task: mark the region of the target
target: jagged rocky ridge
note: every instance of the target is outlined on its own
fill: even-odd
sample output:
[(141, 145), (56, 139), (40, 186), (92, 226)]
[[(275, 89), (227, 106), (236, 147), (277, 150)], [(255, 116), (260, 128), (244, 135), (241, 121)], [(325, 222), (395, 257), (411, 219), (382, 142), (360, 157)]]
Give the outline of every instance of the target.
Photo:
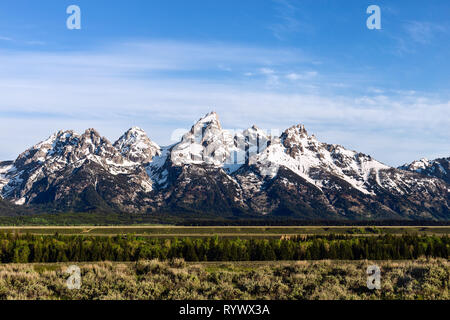
[(415, 161), (410, 164), (406, 164), (398, 168), (400, 169), (418, 173), (423, 174), (427, 176), (439, 178), (450, 184), (450, 157), (448, 158), (442, 158), (434, 160), (429, 160), (424, 158), (420, 160)]
[(216, 113), (210, 113), (198, 121), (182, 138), (180, 142), (168, 147), (160, 147), (149, 139), (143, 130), (135, 127), (129, 130), (113, 144), (90, 128), (82, 136), (70, 131), (61, 131), (26, 151), (13, 162), (0, 162), (0, 186), (2, 197), (17, 204), (41, 204), (62, 211), (112, 210), (130, 212), (188, 213), (192, 214), (232, 216), (258, 215), (271, 216), (277, 215), (313, 219), (449, 219), (449, 185), (447, 180), (415, 172), (389, 167), (364, 154), (349, 150), (343, 147), (320, 142), (301, 125), (291, 127), (278, 136), (273, 136), (254, 126), (241, 132), (230, 132), (223, 129)]
[(54, 134), (46, 140), (30, 148), (23, 153), (12, 163), (5, 163), (1, 167), (3, 185), (2, 192), (3, 198), (11, 200), (16, 204), (47, 204), (62, 210), (71, 209), (89, 210), (99, 207), (107, 208), (111, 207), (123, 210), (135, 210), (134, 200), (142, 193), (149, 193), (152, 189), (144, 167), (138, 163), (131, 160), (135, 158), (145, 159), (149, 157), (147, 153), (151, 148), (143, 148), (140, 157), (135, 153), (130, 153), (128, 145), (124, 144), (124, 150), (119, 150), (92, 128), (80, 135), (72, 131), (60, 131)]

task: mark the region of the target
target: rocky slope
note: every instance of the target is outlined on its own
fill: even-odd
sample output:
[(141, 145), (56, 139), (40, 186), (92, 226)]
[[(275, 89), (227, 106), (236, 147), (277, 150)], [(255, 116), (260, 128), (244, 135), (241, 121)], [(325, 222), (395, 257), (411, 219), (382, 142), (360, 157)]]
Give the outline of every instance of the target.
[(447, 180), (420, 173), (392, 168), (367, 155), (346, 149), (339, 145), (332, 145), (320, 142), (301, 125), (293, 126), (275, 138), (255, 126), (241, 132), (230, 132), (223, 129), (216, 113), (210, 113), (198, 121), (182, 138), (180, 142), (168, 147), (160, 147), (150, 140), (143, 130), (134, 127), (112, 144), (91, 128), (81, 135), (68, 131), (59, 132), (23, 153), (13, 162), (0, 163), (0, 185), (2, 197), (18, 204), (33, 204), (50, 205), (59, 210), (105, 210), (176, 213), (188, 213), (229, 216), (257, 215), (268, 216), (279, 215), (310, 219), (450, 219), (449, 185)]

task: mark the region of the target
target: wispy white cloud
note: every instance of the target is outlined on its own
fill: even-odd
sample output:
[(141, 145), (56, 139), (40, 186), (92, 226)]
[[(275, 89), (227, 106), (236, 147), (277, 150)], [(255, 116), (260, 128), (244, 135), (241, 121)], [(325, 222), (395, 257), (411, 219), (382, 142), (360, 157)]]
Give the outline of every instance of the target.
[(318, 74), (318, 72), (314, 71), (306, 71), (308, 72), (300, 73), (295, 73), (295, 72), (287, 74), (286, 77), (288, 79), (293, 81), (309, 79), (316, 77)]
[[(266, 84), (269, 86), (279, 86), (281, 83), (281, 79), (286, 79), (290, 81), (290, 82), (294, 82), (310, 80), (314, 78), (318, 75), (318, 71), (307, 71), (299, 73), (297, 72), (283, 72), (269, 68), (262, 68), (258, 71), (266, 77)], [(308, 83), (311, 88), (312, 85)]]
[(262, 68), (261, 67), (260, 72), (265, 75), (270, 75), (275, 74), (275, 71), (273, 69), (267, 68)]
[(0, 34), (0, 41), (4, 41), (20, 45), (35, 46), (42, 46), (46, 44), (46, 42), (45, 41), (37, 40), (20, 40), (13, 38), (5, 36), (1, 36)]

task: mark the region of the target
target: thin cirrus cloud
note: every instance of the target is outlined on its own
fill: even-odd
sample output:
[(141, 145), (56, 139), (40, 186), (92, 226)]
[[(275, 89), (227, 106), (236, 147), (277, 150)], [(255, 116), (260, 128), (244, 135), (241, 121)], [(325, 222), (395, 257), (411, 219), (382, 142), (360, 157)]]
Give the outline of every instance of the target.
[(431, 48), (437, 44), (441, 46), (438, 51), (433, 52), (433, 54), (447, 50), (448, 38), (450, 34), (450, 25), (447, 23), (441, 23), (426, 21), (411, 20), (403, 23), (397, 32), (388, 34), (388, 37), (394, 41), (394, 45), (390, 48), (388, 50), (392, 51), (395, 55), (404, 56), (421, 52), (423, 53), (424, 49)]
[(291, 0), (271, 0), (274, 6), (275, 16), (276, 21), (268, 26), (268, 29), (272, 32), (273, 36), (279, 40), (285, 40), (293, 34), (300, 33), (312, 33), (312, 26), (305, 21), (309, 20), (307, 18), (299, 7), (299, 3)]
[[(272, 49), (240, 46), (220, 43), (212, 44), (178, 42), (134, 41), (83, 52), (34, 52), (6, 51), (0, 52), (0, 93), (2, 100), (0, 107), (0, 159), (12, 159), (26, 148), (59, 129), (74, 129), (79, 132), (93, 126), (112, 141), (130, 127), (136, 125), (144, 128), (153, 140), (163, 145), (171, 143), (172, 133), (181, 128), (188, 129), (195, 120), (212, 109), (218, 112), (225, 128), (240, 129), (255, 124), (262, 128), (281, 131), (297, 123), (303, 123), (323, 141), (342, 144), (353, 149), (367, 153), (391, 165), (397, 165), (424, 156), (445, 156), (448, 148), (450, 120), (442, 116), (450, 107), (449, 101), (438, 97), (431, 97), (415, 92), (397, 93), (381, 88), (363, 95), (350, 95), (337, 91), (322, 90), (335, 79), (336, 75), (311, 70), (314, 65), (308, 62), (318, 60), (294, 49)], [(345, 86), (355, 86), (350, 77), (346, 79)], [(307, 90), (313, 84), (318, 87), (318, 91)], [(267, 83), (271, 79), (277, 83)]]
[(424, 21), (409, 21), (403, 25), (404, 30), (409, 37), (411, 39), (415, 42), (421, 44), (428, 44), (432, 43), (435, 38), (441, 34), (450, 34), (450, 28), (446, 25)]
[(43, 51), (33, 52), (26, 51), (22, 52), (12, 51), (0, 52), (1, 58), (0, 64), (5, 72), (9, 72), (13, 75), (20, 73), (30, 76), (36, 73), (41, 76), (43, 71), (49, 71), (51, 76), (60, 73), (84, 73), (89, 70), (89, 75), (111, 75), (115, 73), (124, 73), (128, 72), (139, 73), (151, 71), (183, 71), (221, 69), (227, 71), (234, 69), (240, 70), (265, 66), (271, 66), (308, 63), (312, 59), (297, 49), (271, 49), (235, 46), (226, 44), (214, 43), (203, 44), (193, 43), (162, 41), (152, 41), (150, 42), (130, 42), (102, 48), (94, 51), (68, 52), (47, 52)]

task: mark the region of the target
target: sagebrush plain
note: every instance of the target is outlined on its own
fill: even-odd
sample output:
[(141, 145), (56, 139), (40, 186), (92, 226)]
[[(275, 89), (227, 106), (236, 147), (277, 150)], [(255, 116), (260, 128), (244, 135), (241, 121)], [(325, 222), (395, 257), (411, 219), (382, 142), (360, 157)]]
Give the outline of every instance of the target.
[[(78, 264), (81, 270), (82, 281), (80, 290), (68, 289), (66, 282), (69, 275), (65, 272), (69, 264), (12, 264), (0, 266), (0, 299), (27, 300), (43, 299), (48, 300), (61, 299), (68, 300), (257, 300), (358, 300), (362, 299), (449, 300), (449, 288), (450, 266), (447, 259), (421, 259), (414, 261), (338, 261), (252, 262), (186, 263), (182, 258), (164, 262), (155, 260), (132, 263), (116, 263), (106, 262)], [(377, 264), (382, 269), (381, 290), (369, 290), (366, 285), (367, 277), (366, 272), (367, 266)]]

